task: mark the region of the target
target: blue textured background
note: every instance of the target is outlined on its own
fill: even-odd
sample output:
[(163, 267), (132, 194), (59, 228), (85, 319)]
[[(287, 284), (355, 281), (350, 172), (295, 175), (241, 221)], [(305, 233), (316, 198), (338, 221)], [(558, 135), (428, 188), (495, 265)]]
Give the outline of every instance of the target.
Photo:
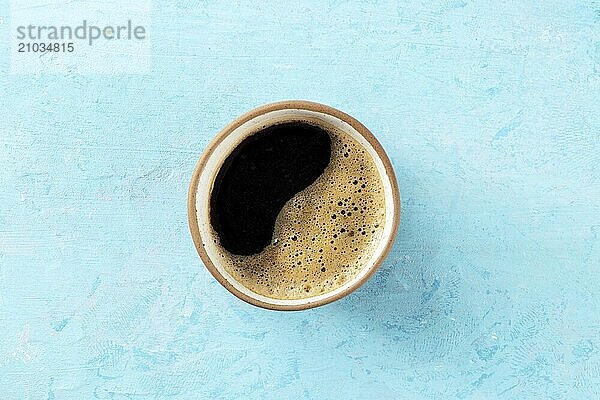
[[(153, 69), (145, 76), (9, 75), (8, 45), (2, 40), (0, 90), (0, 390), (2, 399), (455, 399), (600, 399), (600, 3), (584, 1), (477, 2), (464, 0), (407, 3), (364, 1), (304, 2), (167, 0), (154, 3), (151, 26)], [(280, 313), (258, 309), (241, 302), (216, 283), (200, 263), (185, 222), (187, 187), (195, 162), (212, 136), (233, 118), (255, 106), (291, 97), (324, 102), (356, 116), (376, 134), (392, 158), (402, 192), (402, 223), (394, 251), (376, 276), (357, 292), (339, 302), (303, 313)], [(0, 35), (8, 37), (8, 6), (2, 1)]]

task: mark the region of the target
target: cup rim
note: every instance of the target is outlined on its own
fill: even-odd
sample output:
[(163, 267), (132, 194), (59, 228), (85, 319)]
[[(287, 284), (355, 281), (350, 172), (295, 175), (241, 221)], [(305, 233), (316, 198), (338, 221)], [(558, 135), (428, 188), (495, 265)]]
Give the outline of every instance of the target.
[[(295, 311), (304, 310), (324, 305), (337, 300), (353, 292), (365, 283), (379, 268), (390, 252), (396, 237), (400, 221), (401, 206), (399, 188), (391, 162), (381, 144), (365, 126), (353, 117), (335, 108), (319, 103), (303, 100), (287, 100), (267, 104), (257, 107), (238, 117), (226, 126), (213, 138), (200, 157), (193, 171), (188, 194), (188, 225), (198, 254), (206, 267), (214, 278), (231, 293), (240, 299), (252, 305), (267, 309), (282, 311)], [(392, 194), (392, 204), (395, 209), (393, 213), (392, 228), (388, 237), (382, 239), (386, 241), (385, 246), (367, 273), (344, 290), (333, 295), (311, 303), (309, 296), (307, 303), (297, 304), (274, 304), (265, 302), (242, 293), (232, 285), (219, 271), (205, 250), (197, 220), (196, 200), (200, 175), (203, 171), (208, 160), (220, 143), (237, 128), (246, 122), (266, 113), (287, 109), (295, 109), (311, 111), (326, 114), (342, 120), (354, 128), (374, 149), (384, 166), (386, 175), (390, 182)]]

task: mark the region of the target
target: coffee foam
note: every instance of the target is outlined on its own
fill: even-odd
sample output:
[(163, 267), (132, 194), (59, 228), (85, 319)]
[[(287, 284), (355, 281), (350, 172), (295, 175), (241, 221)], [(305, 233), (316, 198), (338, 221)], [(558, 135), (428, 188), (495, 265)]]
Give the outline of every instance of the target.
[[(373, 255), (383, 233), (385, 221), (385, 198), (383, 185), (376, 165), (370, 154), (354, 139), (328, 125), (325, 129), (330, 135), (332, 145), (331, 161), (323, 173), (309, 187), (298, 193), (284, 205), (277, 218), (271, 244), (257, 254), (246, 256), (231, 254), (217, 243), (219, 262), (232, 277), (252, 291), (267, 297), (286, 300), (312, 297), (330, 292), (342, 286), (358, 274)], [(219, 235), (213, 231), (213, 238)]]

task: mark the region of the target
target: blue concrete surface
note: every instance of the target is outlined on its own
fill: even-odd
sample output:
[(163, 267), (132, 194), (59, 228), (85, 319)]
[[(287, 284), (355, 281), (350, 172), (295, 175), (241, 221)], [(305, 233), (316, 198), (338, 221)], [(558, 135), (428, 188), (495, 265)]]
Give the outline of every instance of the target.
[[(9, 75), (8, 45), (0, 41), (0, 319), (0, 392), (5, 399), (600, 399), (600, 4), (596, 1), (489, 1), (449, 0), (429, 2), (363, 1), (242, 1), (156, 0), (152, 12), (152, 68), (146, 75), (93, 75), (63, 74)], [(402, 192), (403, 217), (396, 245), (384, 266), (362, 289), (337, 303), (305, 312), (280, 313), (258, 309), (237, 300), (211, 278), (198, 259), (186, 222), (186, 190), (196, 160), (212, 136), (229, 121), (256, 105), (292, 97), (328, 103), (357, 117), (376, 134), (392, 158)], [(0, 3), (0, 36), (8, 37), (9, 8)]]

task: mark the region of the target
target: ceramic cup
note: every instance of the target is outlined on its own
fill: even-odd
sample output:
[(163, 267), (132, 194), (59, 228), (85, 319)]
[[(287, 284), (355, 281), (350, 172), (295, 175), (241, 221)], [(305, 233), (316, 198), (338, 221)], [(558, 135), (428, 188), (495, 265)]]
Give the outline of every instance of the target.
[[(367, 128), (354, 118), (334, 108), (321, 104), (307, 101), (291, 100), (261, 106), (237, 118), (222, 130), (209, 145), (198, 161), (191, 180), (188, 199), (188, 220), (192, 237), (200, 257), (209, 271), (226, 289), (239, 298), (253, 305), (273, 310), (303, 310), (326, 304), (346, 296), (367, 281), (382, 263), (391, 249), (398, 229), (400, 217), (400, 197), (396, 178), (390, 161), (381, 145)], [(384, 189), (385, 205), (385, 223), (383, 233), (370, 260), (365, 260), (361, 270), (351, 279), (335, 290), (312, 297), (297, 299), (284, 299), (270, 298), (254, 292), (246, 287), (243, 282), (233, 278), (219, 262), (218, 250), (210, 220), (210, 198), (215, 179), (224, 161), (242, 141), (256, 131), (256, 126), (267, 126), (286, 121), (302, 120), (313, 119), (333, 126), (356, 140), (374, 160)]]

